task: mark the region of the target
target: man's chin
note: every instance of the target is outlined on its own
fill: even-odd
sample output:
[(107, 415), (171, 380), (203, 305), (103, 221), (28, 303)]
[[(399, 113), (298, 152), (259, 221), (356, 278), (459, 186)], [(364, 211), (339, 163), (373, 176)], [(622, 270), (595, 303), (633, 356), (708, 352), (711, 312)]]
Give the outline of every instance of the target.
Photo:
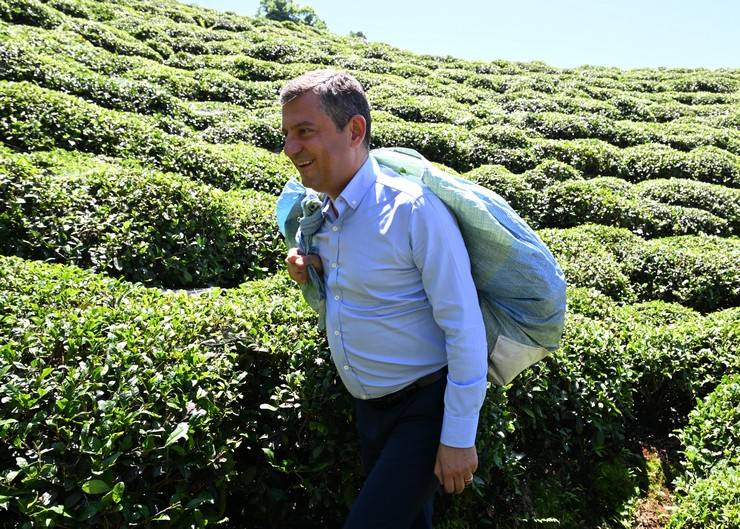
[(317, 183), (315, 179), (310, 176), (304, 176), (302, 173), (300, 176), (302, 185), (307, 188), (313, 189), (314, 191), (318, 191), (315, 187)]

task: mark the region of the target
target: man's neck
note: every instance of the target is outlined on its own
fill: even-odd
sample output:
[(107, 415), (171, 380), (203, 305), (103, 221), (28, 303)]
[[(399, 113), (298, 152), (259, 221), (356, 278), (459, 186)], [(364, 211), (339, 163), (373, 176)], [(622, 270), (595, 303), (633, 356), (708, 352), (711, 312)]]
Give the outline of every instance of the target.
[(359, 162), (355, 164), (354, 170), (350, 174), (348, 178), (343, 183), (340, 188), (331, 191), (327, 191), (327, 194), (331, 200), (332, 204), (333, 204), (343, 191), (349, 183), (359, 171), (362, 166), (367, 160), (369, 156), (369, 150), (365, 150), (359, 157)]

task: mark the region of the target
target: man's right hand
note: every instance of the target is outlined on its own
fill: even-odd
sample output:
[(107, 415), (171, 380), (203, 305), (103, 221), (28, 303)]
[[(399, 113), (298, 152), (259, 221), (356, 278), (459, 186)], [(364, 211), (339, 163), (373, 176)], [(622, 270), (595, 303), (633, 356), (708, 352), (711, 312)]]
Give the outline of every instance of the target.
[(299, 284), (303, 284), (309, 281), (308, 266), (313, 265), (317, 272), (321, 274), (323, 269), (320, 257), (314, 254), (300, 255), (298, 248), (291, 248), (285, 260), (290, 277)]

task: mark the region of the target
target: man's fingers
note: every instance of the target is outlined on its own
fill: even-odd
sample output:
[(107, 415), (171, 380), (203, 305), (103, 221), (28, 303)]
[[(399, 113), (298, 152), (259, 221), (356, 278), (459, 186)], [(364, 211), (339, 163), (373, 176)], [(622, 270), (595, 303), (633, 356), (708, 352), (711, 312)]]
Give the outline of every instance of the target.
[(444, 488), (447, 493), (450, 494), (454, 493), (456, 489), (454, 478), (448, 477), (444, 480)]
[(443, 485), (446, 492), (450, 494), (454, 493), (457, 494), (461, 493), (465, 488), (465, 484), (463, 478), (452, 474), (443, 475)]
[(444, 487), (444, 481), (442, 472), (440, 464), (438, 460), (437, 460), (435, 464), (434, 473), (440, 483), (440, 485)]
[(310, 254), (306, 255), (300, 254), (298, 248), (291, 248), (285, 259), (289, 276), (295, 281), (300, 284), (306, 283), (309, 279), (308, 270), (308, 266), (312, 265), (320, 274), (323, 269), (320, 257), (314, 254)]
[(309, 254), (302, 257), (302, 261), (306, 267), (310, 265), (314, 266), (315, 269), (320, 272), (322, 269), (322, 264), (321, 260), (319, 256), (314, 254)]

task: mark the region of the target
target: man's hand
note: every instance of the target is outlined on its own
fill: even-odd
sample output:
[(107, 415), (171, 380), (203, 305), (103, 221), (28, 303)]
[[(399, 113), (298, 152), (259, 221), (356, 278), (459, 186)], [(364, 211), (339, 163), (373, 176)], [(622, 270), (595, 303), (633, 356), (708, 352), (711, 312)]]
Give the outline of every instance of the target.
[(468, 448), (454, 448), (440, 443), (437, 454), (434, 472), (447, 493), (461, 493), (472, 478), (473, 474), (477, 469), (478, 465), (478, 461), (477, 452), (475, 446)]
[(309, 281), (308, 266), (312, 264), (320, 275), (323, 269), (320, 257), (314, 254), (300, 255), (298, 248), (291, 248), (285, 260), (290, 277), (299, 284), (303, 284)]

